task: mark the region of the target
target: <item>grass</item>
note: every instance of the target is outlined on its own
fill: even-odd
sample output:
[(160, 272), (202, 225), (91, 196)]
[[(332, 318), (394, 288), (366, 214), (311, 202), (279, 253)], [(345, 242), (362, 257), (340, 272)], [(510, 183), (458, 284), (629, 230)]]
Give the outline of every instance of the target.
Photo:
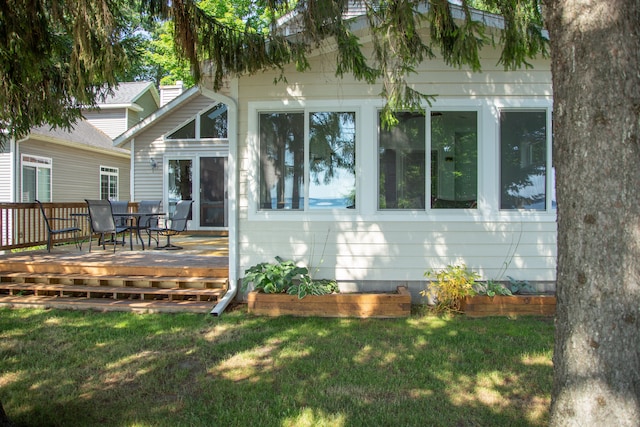
[(253, 317), (240, 308), (217, 318), (208, 315), (105, 313), (78, 311), (0, 309), (0, 401), (16, 426), (427, 426), (546, 426), (552, 381), (553, 320), (546, 318), (496, 318), (472, 319), (415, 314), (404, 320), (380, 320)]

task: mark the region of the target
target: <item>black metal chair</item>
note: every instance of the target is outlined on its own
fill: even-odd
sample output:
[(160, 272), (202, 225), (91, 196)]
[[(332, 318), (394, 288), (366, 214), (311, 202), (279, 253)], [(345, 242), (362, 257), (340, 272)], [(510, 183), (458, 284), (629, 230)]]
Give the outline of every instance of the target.
[[(175, 212), (171, 219), (167, 220), (165, 227), (149, 227), (149, 233), (156, 233), (157, 246), (153, 249), (160, 249), (173, 250), (182, 249), (182, 247), (171, 244), (171, 237), (186, 231), (193, 201), (189, 200), (182, 200), (177, 202)], [(159, 236), (167, 236), (167, 244), (164, 246), (158, 246), (159, 242)]]
[(137, 224), (137, 234), (142, 242), (142, 238), (140, 234), (141, 230), (146, 230), (148, 237), (148, 246), (151, 245), (152, 234), (149, 230), (152, 228), (158, 228), (158, 215), (160, 212), (161, 204), (161, 200), (143, 200), (139, 202), (138, 209), (138, 214), (157, 214), (155, 215), (140, 215)]
[[(66, 218), (48, 217), (43, 205), (39, 200), (34, 200), (39, 206), (41, 212), (47, 229), (47, 248), (48, 252), (51, 252), (52, 242), (52, 237), (57, 235), (68, 234), (73, 234), (75, 246), (79, 249), (81, 248), (78, 238), (78, 234), (81, 230), (77, 225), (77, 221), (73, 218)], [(70, 224), (59, 228), (51, 226), (53, 224), (57, 225)]]
[[(91, 229), (91, 235), (89, 241), (89, 252), (91, 252), (91, 236), (98, 233), (100, 236), (99, 243), (102, 242), (103, 250), (106, 249), (106, 243), (114, 244), (114, 253), (117, 244), (122, 244), (115, 239), (119, 233), (123, 235), (122, 243), (124, 246), (124, 233), (129, 230), (129, 226), (117, 226), (113, 214), (111, 203), (109, 200), (90, 200), (84, 199), (87, 203)], [(107, 241), (104, 237), (111, 236), (111, 240)]]

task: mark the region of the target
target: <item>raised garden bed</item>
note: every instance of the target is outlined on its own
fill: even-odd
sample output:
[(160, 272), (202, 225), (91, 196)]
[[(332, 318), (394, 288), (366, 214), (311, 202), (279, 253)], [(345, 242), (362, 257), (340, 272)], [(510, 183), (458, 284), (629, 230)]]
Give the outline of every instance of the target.
[(319, 296), (309, 295), (301, 299), (294, 295), (282, 294), (269, 294), (255, 291), (248, 294), (248, 312), (254, 314), (272, 316), (288, 315), (297, 316), (342, 317), (375, 318), (390, 318), (409, 317), (411, 309), (411, 296), (406, 287), (400, 286), (394, 293), (339, 293)]
[(556, 297), (553, 295), (521, 295), (505, 296), (497, 295), (492, 297), (486, 296), (479, 296), (465, 297), (462, 302), (461, 310), (469, 317), (502, 316), (500, 315), (511, 316), (530, 315), (551, 316), (555, 316), (556, 304)]

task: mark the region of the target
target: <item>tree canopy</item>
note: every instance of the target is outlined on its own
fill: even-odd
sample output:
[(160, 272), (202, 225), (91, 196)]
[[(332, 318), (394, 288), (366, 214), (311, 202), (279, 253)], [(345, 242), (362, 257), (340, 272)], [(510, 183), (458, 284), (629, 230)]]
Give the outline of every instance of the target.
[[(146, 64), (160, 62), (174, 42), (178, 62), (185, 60), (192, 75), (178, 74), (175, 79), (192, 77), (195, 84), (203, 77), (203, 65), (217, 90), (226, 76), (250, 74), (268, 68), (280, 68), (294, 62), (298, 71), (305, 71), (309, 66), (305, 56), (325, 39), (335, 40), (337, 47), (336, 75), (352, 74), (356, 78), (381, 85), (381, 94), (387, 101), (386, 118), (392, 122), (391, 111), (399, 109), (420, 110), (427, 95), (416, 92), (405, 81), (420, 62), (439, 53), (449, 65), (456, 67), (467, 66), (477, 71), (480, 67), (478, 49), (493, 41), (487, 37), (481, 23), (473, 19), (471, 6), (490, 8), (505, 16), (505, 28), (500, 41), (504, 46), (500, 61), (507, 68), (527, 66), (527, 58), (546, 53), (546, 43), (542, 26), (542, 18), (536, 1), (504, 0), (464, 1), (457, 10), (462, 11), (463, 19), (454, 19), (454, 9), (447, 0), (361, 0), (357, 3), (364, 8), (373, 33), (374, 57), (368, 59), (363, 52), (359, 40), (343, 17), (351, 2), (344, 0), (237, 0), (233, 2), (214, 0), (139, 0), (132, 2), (125, 0), (44, 0), (36, 2), (19, 0), (12, 2), (0, 1), (0, 91), (2, 138), (19, 138), (27, 134), (31, 127), (45, 123), (66, 128), (81, 117), (81, 108), (95, 105), (122, 80), (154, 71), (141, 69), (141, 56), (147, 55)], [(144, 32), (156, 30), (158, 37), (152, 49), (141, 49)], [(430, 39), (425, 41), (417, 30), (424, 19), (431, 23)], [(297, 31), (291, 35), (283, 34), (282, 17), (296, 25)], [(180, 69), (176, 64), (170, 64), (171, 69)]]

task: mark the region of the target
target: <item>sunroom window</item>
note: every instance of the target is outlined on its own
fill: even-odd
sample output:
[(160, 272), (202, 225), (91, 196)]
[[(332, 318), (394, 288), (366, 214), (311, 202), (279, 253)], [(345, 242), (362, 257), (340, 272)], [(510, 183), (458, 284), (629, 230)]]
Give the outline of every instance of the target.
[(545, 210), (547, 197), (547, 134), (546, 111), (512, 111), (506, 110), (500, 112), (500, 207), (504, 210), (516, 209), (535, 210)]
[[(421, 113), (402, 112), (396, 115), (399, 124), (387, 131), (380, 126), (378, 154), (379, 178), (378, 208), (382, 210), (389, 209), (424, 209), (428, 207), (435, 209), (454, 209), (475, 208), (477, 200), (478, 174), (477, 113), (473, 111), (435, 111), (430, 113), (430, 148), (427, 152), (426, 124), (425, 115)], [(426, 161), (426, 153), (430, 153), (431, 173), (427, 182)]]
[(305, 112), (270, 112), (259, 114), (260, 140), (260, 210), (310, 210), (355, 208), (355, 153), (356, 145), (355, 112), (308, 112), (308, 120), (305, 125)]
[(227, 117), (227, 105), (219, 103), (199, 114), (176, 130), (167, 135), (165, 139), (226, 139), (228, 126)]

